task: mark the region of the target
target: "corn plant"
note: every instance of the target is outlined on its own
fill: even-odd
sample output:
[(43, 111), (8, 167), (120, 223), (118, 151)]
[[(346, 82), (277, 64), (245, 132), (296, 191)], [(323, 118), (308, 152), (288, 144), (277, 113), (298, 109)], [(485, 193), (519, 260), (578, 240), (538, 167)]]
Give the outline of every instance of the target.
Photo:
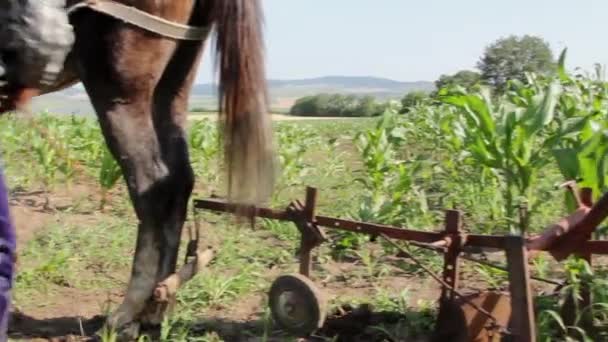
[(388, 109), (374, 128), (361, 133), (356, 136), (356, 145), (363, 159), (363, 165), (362, 176), (355, 179), (366, 189), (366, 195), (360, 208), (358, 215), (360, 219), (365, 220), (398, 224), (408, 224), (418, 217), (424, 215), (427, 210), (427, 203), (425, 193), (420, 185), (423, 173), (429, 165), (420, 157), (410, 157), (406, 160), (401, 159), (399, 155), (404, 156), (402, 150), (406, 144), (405, 130), (398, 120), (397, 113)]
[[(572, 180), (580, 179), (582, 186), (591, 188), (596, 198), (608, 189), (608, 84), (600, 78), (601, 70), (597, 70), (596, 80), (586, 77), (572, 77), (564, 72), (562, 63), (560, 70), (560, 79), (566, 90), (560, 100), (559, 107), (563, 121), (564, 131), (567, 131), (556, 144), (553, 153), (560, 171), (565, 179)], [(566, 203), (570, 210), (574, 209), (573, 198), (567, 193)]]
[[(31, 134), (31, 144), (39, 167), (40, 177), (42, 181), (45, 193), (49, 191), (51, 186), (55, 180), (58, 170), (58, 165), (56, 152), (45, 139), (35, 134)], [(50, 200), (47, 193), (45, 200), (45, 208), (49, 208)]]
[[(595, 273), (588, 263), (584, 260), (576, 257), (570, 257), (566, 261), (564, 266), (567, 283), (560, 291), (558, 301), (540, 311), (539, 320), (539, 341), (552, 341), (557, 338), (567, 341), (604, 341), (608, 337), (601, 327), (605, 327), (608, 322), (608, 283), (605, 278)], [(567, 323), (558, 312), (558, 308), (568, 301), (573, 304), (572, 308), (574, 312), (570, 312), (574, 319)], [(583, 286), (587, 286), (593, 297), (594, 303), (586, 307), (582, 307), (578, 304), (581, 298)], [(586, 330), (590, 323), (594, 325), (600, 329)]]
[[(475, 219), (481, 220), (486, 217), (492, 221), (501, 216), (502, 208), (499, 204), (501, 200), (500, 191), (497, 191), (496, 179), (491, 170), (483, 167), (470, 159), (463, 145), (464, 126), (460, 124), (459, 115), (448, 105), (439, 103), (432, 105), (424, 106), (410, 110), (407, 115), (399, 116), (399, 127), (403, 129), (401, 143), (397, 147), (400, 158), (407, 160), (417, 159), (424, 160), (427, 166), (421, 170), (424, 178), (424, 184), (428, 205), (431, 210), (443, 210), (447, 208), (457, 208), (476, 215)], [(483, 227), (489, 229), (494, 229), (492, 225), (476, 222), (475, 227)], [(470, 181), (475, 178), (475, 182)]]
[[(425, 193), (419, 184), (422, 172), (427, 166), (422, 159), (401, 160), (400, 155), (405, 155), (400, 151), (405, 143), (406, 129), (400, 125), (398, 115), (396, 110), (389, 108), (376, 123), (375, 127), (361, 132), (355, 136), (355, 144), (362, 158), (362, 169), (357, 171), (359, 175), (354, 181), (363, 186), (363, 196), (360, 200), (360, 204), (353, 216), (362, 221), (401, 225), (423, 222), (428, 210)], [(336, 233), (334, 243), (335, 251), (340, 252), (355, 249), (368, 240), (368, 236), (346, 232)]]
[(310, 184), (310, 180), (305, 179), (310, 175), (313, 166), (309, 164), (304, 159), (305, 154), (319, 147), (321, 142), (317, 134), (312, 130), (307, 128), (290, 125), (281, 125), (276, 133), (278, 145), (278, 160), (280, 169), (279, 178), (273, 194), (273, 200), (275, 203), (284, 192), (297, 186), (301, 186), (305, 183)]
[(191, 153), (192, 166), (197, 176), (204, 178), (207, 184), (215, 184), (219, 183), (219, 170), (222, 160), (218, 158), (221, 147), (217, 128), (213, 126), (212, 122), (207, 119), (195, 122), (190, 128), (188, 134), (188, 141)]
[(549, 129), (554, 122), (555, 110), (559, 96), (562, 90), (560, 83), (554, 80), (543, 84), (537, 83), (531, 78), (531, 85), (526, 86), (517, 82), (512, 82), (512, 86), (506, 95), (497, 99), (492, 99), (489, 88), (483, 88), (471, 93), (461, 89), (448, 93), (440, 91), (441, 102), (451, 105), (461, 118), (460, 123), (464, 129), (455, 130), (453, 134), (460, 134), (464, 146), (471, 158), (484, 167), (492, 171), (500, 181), (504, 192), (504, 211), (508, 229), (514, 232), (512, 223), (515, 215), (516, 203), (523, 200), (533, 203), (534, 197), (531, 189), (539, 171), (552, 161), (547, 155), (547, 145), (557, 140), (555, 135), (548, 136)]
[(208, 119), (195, 122), (191, 127), (188, 134), (189, 146), (200, 154), (198, 156), (203, 158), (206, 163), (217, 156), (220, 148), (219, 137), (217, 130)]
[(78, 160), (84, 164), (91, 173), (91, 175), (95, 175), (99, 166), (99, 161), (102, 157), (105, 147), (105, 142), (102, 136), (99, 128), (95, 121), (84, 118), (80, 118), (72, 116), (67, 126), (69, 127), (68, 138), (70, 148), (77, 156)]
[(29, 138), (27, 142), (35, 152), (36, 160), (41, 168), (41, 178), (46, 192), (56, 179), (58, 173), (62, 173), (69, 184), (75, 173), (75, 167), (76, 161), (68, 149), (69, 141), (67, 130), (67, 126), (59, 119), (54, 117), (46, 113), (42, 113), (39, 118), (28, 120)]
[(108, 148), (104, 148), (101, 160), (101, 163), (99, 171), (99, 183), (101, 187), (101, 195), (100, 210), (103, 211), (108, 201), (109, 192), (116, 184), (122, 175), (121, 169), (116, 161), (114, 157), (111, 153)]

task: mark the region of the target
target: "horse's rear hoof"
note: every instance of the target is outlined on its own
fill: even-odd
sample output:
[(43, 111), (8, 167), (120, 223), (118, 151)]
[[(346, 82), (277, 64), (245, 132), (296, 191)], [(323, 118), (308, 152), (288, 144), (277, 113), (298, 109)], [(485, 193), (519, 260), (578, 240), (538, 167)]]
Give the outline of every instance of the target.
[(136, 341), (139, 337), (141, 324), (138, 322), (120, 322), (120, 325), (116, 318), (116, 314), (107, 318), (103, 326), (96, 334), (100, 339), (100, 341), (108, 341), (127, 342)]
[(140, 336), (140, 327), (141, 327), (139, 322), (132, 322), (127, 324), (120, 328), (117, 332), (117, 336), (116, 341), (119, 342), (129, 342), (136, 341)]

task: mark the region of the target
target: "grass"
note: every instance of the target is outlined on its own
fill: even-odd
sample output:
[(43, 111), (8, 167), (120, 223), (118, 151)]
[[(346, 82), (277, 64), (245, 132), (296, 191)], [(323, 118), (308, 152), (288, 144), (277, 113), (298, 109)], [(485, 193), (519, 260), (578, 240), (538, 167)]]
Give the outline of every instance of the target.
[[(96, 165), (92, 164), (91, 169), (70, 178), (59, 171), (50, 188), (51, 199), (70, 184), (78, 184), (88, 189), (88, 196), (74, 198), (63, 212), (51, 215), (56, 219), (38, 230), (33, 237), (20, 247), (20, 267), (15, 287), (15, 305), (23, 312), (51, 311), (60, 304), (67, 288), (82, 294), (98, 293), (100, 301), (84, 311), (96, 312), (106, 299), (107, 293), (124, 291), (128, 278), (135, 237), (135, 221), (123, 185), (117, 185), (105, 211), (86, 214), (97, 207), (98, 193), (93, 176)], [(247, 227), (235, 226), (231, 219), (203, 213), (202, 218), (208, 222), (204, 234), (208, 243), (219, 246), (219, 253), (208, 270), (191, 281), (180, 293), (174, 317), (166, 323), (165, 334), (172, 335), (171, 340), (181, 340), (187, 335), (189, 340), (218, 341), (232, 333), (219, 328), (217, 332), (199, 331), (207, 318), (220, 316), (223, 320), (246, 320), (250, 317), (263, 323), (261, 330), (256, 327), (242, 333), (247, 335), (286, 336), (272, 327), (265, 303), (265, 295), (273, 278), (280, 274), (297, 270), (295, 254), (299, 233), (293, 225), (267, 220), (260, 220), (257, 230), (252, 231)], [(370, 120), (329, 120), (321, 122), (275, 122), (284, 165), (288, 165), (279, 182), (279, 190), (272, 204), (285, 205), (290, 200), (300, 197), (307, 184), (332, 191), (322, 191), (319, 205), (322, 212), (347, 214), (352, 207), (353, 188), (344, 185), (344, 178), (356, 153), (350, 144), (349, 137), (366, 128)], [(37, 190), (43, 185), (34, 160), (23, 159), (18, 128), (26, 130), (15, 118), (1, 122), (13, 129), (14, 144), (7, 148), (4, 156), (8, 181), (13, 188), (22, 187), (26, 190)], [(375, 282), (377, 275), (386, 271), (376, 267), (380, 261), (363, 256), (363, 266), (356, 268), (365, 283)], [(219, 170), (208, 165), (196, 165), (197, 184), (206, 184), (218, 178)], [(88, 123), (81, 123), (76, 127), (66, 119), (45, 116), (40, 120), (47, 120), (66, 131), (89, 129)], [(74, 151), (73, 158), (84, 161), (91, 150)], [(195, 191), (199, 197), (208, 195), (207, 188), (199, 186)], [(193, 159), (204, 158), (202, 150), (193, 150)], [(204, 121), (198, 129), (209, 129), (211, 124)], [(321, 268), (318, 272), (321, 277), (329, 273)], [(109, 331), (106, 340), (113, 340)], [(244, 300), (248, 305), (238, 307)], [(318, 164), (321, 159), (330, 162)], [(81, 215), (89, 218), (83, 222)]]
[[(69, 204), (51, 214), (39, 212), (39, 208), (21, 204), (29, 215), (46, 217), (46, 221), (19, 249), (19, 271), (15, 286), (15, 306), (25, 313), (46, 317), (70, 316), (79, 311), (90, 316), (99, 312), (111, 292), (115, 294), (111, 304), (116, 306), (128, 280), (135, 241), (136, 222), (123, 184), (109, 185), (110, 196), (104, 212), (97, 210), (101, 192), (97, 178), (99, 164), (94, 157), (103, 143), (95, 125), (88, 121), (43, 116), (38, 119), (68, 146), (79, 145), (68, 156), (54, 155), (57, 160), (73, 159), (85, 165), (83, 172), (66, 172), (58, 168), (48, 189), (43, 188), (42, 167), (27, 149), (29, 127), (18, 119), (0, 118), (0, 134), (7, 143), (3, 148), (6, 176), (11, 187), (20, 191), (47, 190), (51, 200), (68, 192)], [(395, 158), (408, 159), (398, 178), (390, 178), (392, 160), (388, 160), (377, 168), (377, 175), (372, 175), (364, 162), (364, 154), (355, 141), (358, 134), (375, 131), (378, 119), (346, 119), (274, 122), (282, 170), (271, 205), (284, 208), (291, 200), (302, 199), (306, 185), (320, 188), (318, 212), (326, 215), (406, 225), (421, 229), (431, 229), (438, 226), (443, 216), (443, 209), (453, 203), (466, 212), (466, 229), (471, 232), (486, 233), (507, 231), (495, 215), (500, 197), (488, 183), (470, 181), (479, 177), (474, 165), (454, 163), (450, 151), (429, 152), (428, 147), (435, 142), (427, 137), (391, 144)], [(210, 266), (181, 290), (175, 312), (163, 325), (161, 341), (230, 341), (253, 337), (261, 341), (296, 341), (273, 325), (266, 303), (266, 293), (271, 283), (278, 275), (297, 271), (298, 231), (293, 225), (269, 220), (258, 220), (255, 230), (235, 224), (231, 218), (209, 213), (200, 213), (205, 227), (203, 244), (217, 246), (219, 253)], [(416, 285), (430, 283), (427, 276), (410, 261), (394, 261), (392, 250), (379, 242), (372, 242), (360, 235), (329, 231), (330, 240), (315, 252), (314, 279), (325, 292), (332, 294), (330, 310), (348, 304), (371, 303), (376, 309), (403, 313), (406, 319), (393, 324), (379, 324), (365, 331), (370, 336), (390, 336), (395, 339), (424, 335), (432, 330), (438, 292)], [(191, 151), (197, 179), (194, 198), (205, 197), (222, 190), (218, 187), (221, 177), (218, 159), (219, 152), (213, 147), (215, 127), (205, 114), (191, 122), (191, 136), (199, 134)], [(463, 280), (478, 287), (501, 287), (504, 274), (483, 267), (464, 264)], [(562, 193), (553, 187), (560, 174), (556, 168), (546, 168), (546, 176), (535, 184), (535, 191), (542, 200), (559, 199)], [(558, 200), (537, 210), (531, 226), (538, 230), (564, 209)], [(532, 267), (542, 275), (564, 275), (550, 259), (538, 259)], [(435, 272), (441, 272), (442, 259), (428, 251), (416, 250), (416, 254)], [(382, 185), (373, 189), (357, 181), (359, 177), (369, 179), (377, 176)], [(406, 156), (423, 155), (429, 160), (436, 159), (440, 165), (423, 162), (414, 165)], [(85, 189), (86, 197), (70, 192), (70, 187)], [(547, 310), (556, 308), (556, 300), (546, 303)], [(106, 332), (103, 341), (113, 341), (112, 332)], [(411, 201), (416, 198), (425, 200), (425, 207)], [(544, 315), (543, 327), (554, 324)], [(24, 219), (19, 229), (30, 229)], [(324, 336), (325, 341), (336, 340), (331, 336)], [(396, 137), (404, 132), (391, 132)]]

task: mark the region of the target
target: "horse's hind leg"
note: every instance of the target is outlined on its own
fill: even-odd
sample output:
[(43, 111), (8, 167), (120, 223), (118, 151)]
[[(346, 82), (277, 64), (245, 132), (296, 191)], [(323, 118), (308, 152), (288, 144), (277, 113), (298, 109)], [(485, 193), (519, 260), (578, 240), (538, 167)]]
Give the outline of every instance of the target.
[[(79, 63), (79, 73), (98, 115), (104, 136), (110, 149), (121, 165), (139, 222), (138, 235), (131, 276), (124, 301), (108, 320), (109, 325), (116, 328), (123, 328), (140, 319), (157, 283), (174, 271), (182, 226), (185, 218), (187, 203), (193, 184), (193, 175), (189, 163), (186, 141), (179, 116), (171, 114), (182, 107), (175, 105), (176, 101), (168, 101), (164, 109), (158, 95), (178, 97), (186, 96), (183, 85), (170, 87), (176, 83), (160, 80), (175, 51), (177, 43), (135, 30), (118, 30), (108, 23), (106, 19), (97, 18), (91, 25), (76, 24), (77, 42), (76, 47)], [(159, 95), (157, 89), (168, 89)]]
[[(163, 158), (171, 171), (170, 184), (164, 189), (170, 193), (157, 193), (159, 197), (151, 200), (163, 204), (164, 211), (162, 221), (163, 244), (161, 248), (161, 256), (159, 273), (162, 279), (175, 271), (181, 233), (187, 213), (188, 202), (193, 188), (194, 176), (189, 157), (185, 126), (187, 121), (188, 103), (189, 94), (196, 75), (197, 67), (202, 50), (199, 43), (191, 42), (181, 42), (157, 86), (154, 96), (154, 120)], [(151, 301), (146, 311), (147, 315), (140, 319), (145, 323), (160, 324), (163, 317), (165, 306)]]

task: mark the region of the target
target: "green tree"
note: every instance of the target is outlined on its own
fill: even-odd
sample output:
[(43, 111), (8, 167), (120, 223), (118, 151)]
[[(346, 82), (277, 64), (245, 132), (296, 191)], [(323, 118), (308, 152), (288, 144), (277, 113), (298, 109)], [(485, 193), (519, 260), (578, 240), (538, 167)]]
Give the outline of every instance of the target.
[(435, 81), (435, 85), (438, 90), (444, 88), (457, 85), (464, 87), (466, 89), (471, 89), (475, 85), (481, 80), (481, 74), (477, 72), (468, 70), (462, 70), (452, 75), (441, 75), (439, 79)]
[(556, 68), (556, 62), (552, 52), (548, 43), (539, 37), (527, 35), (520, 37), (512, 35), (508, 37), (499, 39), (487, 47), (477, 66), (481, 72), (481, 77), (483, 81), (499, 90), (503, 90), (508, 80), (515, 80), (526, 81), (525, 73), (535, 73), (541, 75), (546, 75), (555, 72)]
[(360, 97), (355, 95), (329, 94), (319, 94), (317, 95), (304, 97), (297, 100), (290, 110), (290, 114), (302, 116), (331, 116), (348, 117), (371, 116), (376, 116), (383, 112), (386, 107), (385, 104), (377, 102), (373, 96), (366, 96)]
[(373, 96), (368, 95), (363, 97), (359, 99), (357, 108), (356, 112), (361, 116), (367, 117), (377, 115), (380, 107)]
[(290, 110), (290, 114), (295, 115), (310, 115), (314, 114), (317, 110), (315, 100), (316, 100), (315, 96), (306, 96), (297, 100)]
[(422, 91), (411, 91), (404, 96), (401, 100), (402, 110), (401, 108), (401, 113), (405, 113), (409, 112), (412, 107), (419, 105), (425, 102), (429, 97), (429, 93)]

